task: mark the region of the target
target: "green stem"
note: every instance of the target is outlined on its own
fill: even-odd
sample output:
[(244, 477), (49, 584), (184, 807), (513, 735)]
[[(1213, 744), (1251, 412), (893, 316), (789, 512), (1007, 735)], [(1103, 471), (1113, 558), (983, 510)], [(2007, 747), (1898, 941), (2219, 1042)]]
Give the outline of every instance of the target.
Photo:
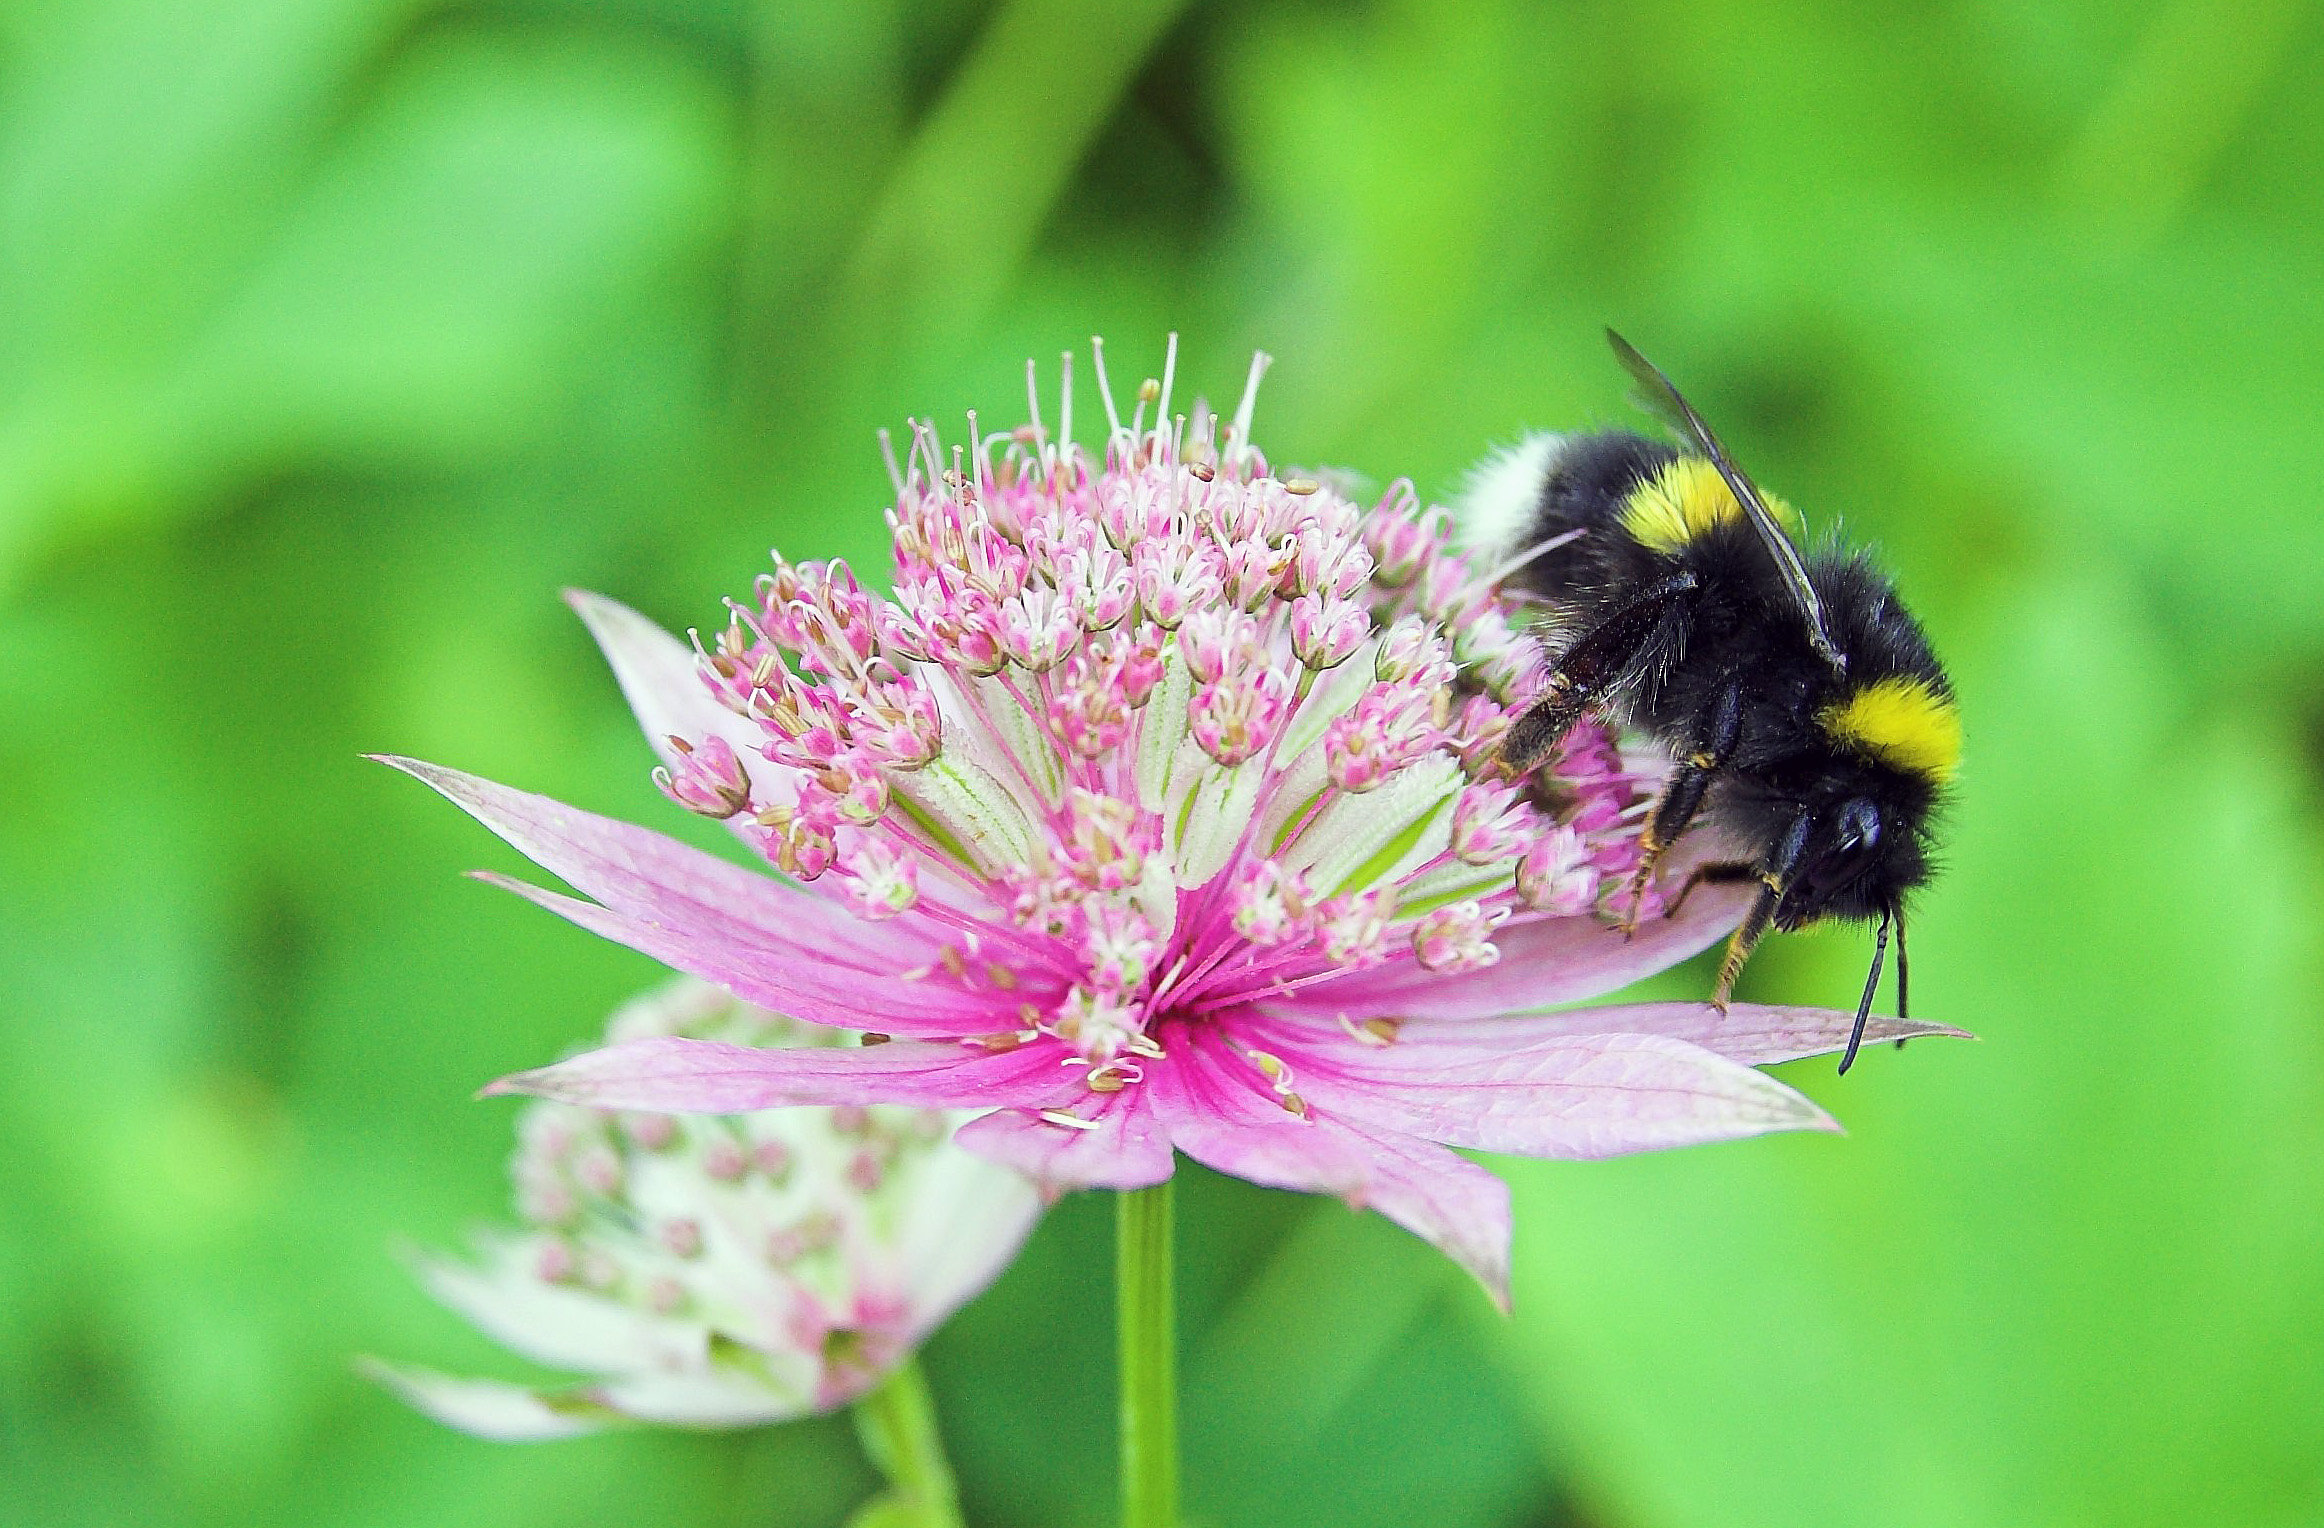
[(1117, 1314), (1120, 1399), (1120, 1453), (1124, 1528), (1178, 1528), (1178, 1447), (1176, 1407), (1172, 1183), (1167, 1180), (1155, 1187), (1117, 1195)]
[(859, 1435), (867, 1453), (891, 1485), (880, 1521), (918, 1528), (963, 1528), (954, 1477), (946, 1455), (930, 1391), (916, 1359), (908, 1359), (875, 1388), (856, 1401), (853, 1408)]

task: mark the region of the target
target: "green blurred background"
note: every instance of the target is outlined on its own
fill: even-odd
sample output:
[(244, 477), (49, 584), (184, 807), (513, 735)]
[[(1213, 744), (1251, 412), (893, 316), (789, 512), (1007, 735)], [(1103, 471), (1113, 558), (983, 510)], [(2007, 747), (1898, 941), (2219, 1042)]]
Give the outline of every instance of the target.
[[(355, 756), (391, 747), (669, 825), (617, 695), (555, 591), (588, 584), (683, 627), (747, 586), (768, 547), (878, 562), (876, 424), (1017, 406), (1023, 360), (1105, 333), (1133, 378), (1178, 327), (1196, 384), (1231, 393), (1253, 345), (1279, 356), (1259, 417), (1270, 452), (1453, 492), (1465, 463), (1522, 428), (1627, 418), (1598, 327), (1615, 321), (1681, 379), (1763, 481), (1883, 548), (1959, 675), (1971, 738), (1944, 881), (1915, 923), (1919, 1007), (1986, 1038), (1791, 1070), (1853, 1130), (1601, 1165), (1519, 1164), (1516, 1317), (1385, 1222), (1195, 1174), (1184, 1197), (1190, 1507), (1203, 1524), (1809, 1525), (2304, 1524), (2324, 1521), (2324, 1101), (2318, 1094), (2324, 659), (2324, 19), (2297, 0), (1920, 4), (878, 3), (682, 0), (20, 0), (0, 14), (0, 1513), (8, 1524), (834, 1524), (870, 1485), (843, 1421), (717, 1437), (634, 1434), (523, 1449), (475, 1443), (415, 1417), (349, 1372), (355, 1351), (514, 1372), (409, 1283), (390, 1251), (501, 1213), (510, 1110), (468, 1091), (585, 1037), (651, 967), (453, 874), (512, 858), (455, 812)], [(977, 1522), (1071, 1528), (1110, 1514), (1110, 1217), (1094, 1198), (1060, 1206), (1024, 1260), (929, 1353)], [(1862, 973), (1862, 932), (1782, 940), (1749, 973), (1755, 994), (1845, 1003)]]

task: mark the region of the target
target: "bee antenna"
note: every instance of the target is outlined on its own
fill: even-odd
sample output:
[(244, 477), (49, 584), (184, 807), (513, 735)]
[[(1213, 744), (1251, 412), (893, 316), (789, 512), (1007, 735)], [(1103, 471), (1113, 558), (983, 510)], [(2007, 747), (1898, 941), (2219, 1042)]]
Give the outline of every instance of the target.
[(1908, 994), (1908, 968), (1905, 917), (1900, 909), (1896, 914), (1896, 976), (1897, 1012), (1900, 1019), (1909, 1017)]
[(1838, 1070), (1844, 1076), (1855, 1061), (1869, 1017), (1884, 963), (1892, 925), (1896, 917), (1892, 910), (1884, 910), (1877, 933), (1872, 963), (1855, 1016), (1852, 1030)]

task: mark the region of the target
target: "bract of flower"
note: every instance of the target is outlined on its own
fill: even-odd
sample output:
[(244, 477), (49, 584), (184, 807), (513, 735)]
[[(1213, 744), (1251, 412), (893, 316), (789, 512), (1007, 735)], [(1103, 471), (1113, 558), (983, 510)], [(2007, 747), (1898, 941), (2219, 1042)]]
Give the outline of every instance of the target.
[[(628, 1421), (714, 1428), (778, 1421), (832, 1409), (865, 1391), (1009, 1263), (1038, 1215), (1038, 1196), (1020, 1175), (965, 1153), (946, 1139), (960, 1116), (909, 1106), (783, 1109), (728, 1116), (681, 1115), (536, 1102), (520, 1117), (512, 1174), (521, 1227), (482, 1235), (472, 1258), (417, 1257), (417, 1272), (435, 1296), (526, 1359), (588, 1377), (572, 1382), (529, 1386), (373, 1362), (370, 1370), (422, 1410), (456, 1427), (504, 1441), (560, 1437)], [(776, 1016), (689, 978), (620, 1009), (607, 1034), (617, 1044), (678, 1036), (828, 1059), (853, 1053), (861, 1037)]]
[[(1261, 358), (1234, 418), (1171, 415), (1169, 366), (1128, 417), (1102, 392), (1108, 429), (1094, 446), (1029, 425), (947, 445), (931, 424), (915, 424), (891, 509), (895, 598), (880, 601), (843, 564), (783, 563), (694, 654), (612, 601), (574, 596), (668, 768), (675, 744), (724, 739), (749, 763), (751, 802), (729, 825), (791, 881), (747, 871), (649, 832), (430, 765), (399, 761), (585, 895), (582, 900), (504, 880), (517, 893), (747, 999), (814, 1023), (878, 1029), (897, 1041), (864, 1051), (771, 1052), (676, 1038), (621, 1044), (499, 1085), (583, 1104), (706, 1111), (891, 1102), (992, 1110), (960, 1130), (961, 1143), (1058, 1189), (1149, 1185), (1171, 1174), (1174, 1150), (1261, 1183), (1337, 1194), (1391, 1215), (1504, 1291), (1508, 1226), (1503, 1185), (1451, 1148), (1581, 1158), (1832, 1124), (1822, 1110), (1755, 1067), (1844, 1045), (1852, 1015), (1809, 1009), (1662, 1005), (1508, 1017), (1609, 992), (1711, 945), (1736, 922), (1746, 890), (1706, 884), (1668, 919), (1658, 884), (1646, 889), (1634, 938), (1620, 931), (1643, 818), (1667, 767), (1585, 719), (1525, 782), (1500, 779), (1496, 742), (1544, 681), (1540, 644), (1403, 482), (1367, 508), (1316, 477), (1278, 477), (1249, 433)], [(1717, 845), (1698, 831), (1665, 864), (1675, 878)], [(1936, 1031), (1876, 1020), (1876, 1039)]]

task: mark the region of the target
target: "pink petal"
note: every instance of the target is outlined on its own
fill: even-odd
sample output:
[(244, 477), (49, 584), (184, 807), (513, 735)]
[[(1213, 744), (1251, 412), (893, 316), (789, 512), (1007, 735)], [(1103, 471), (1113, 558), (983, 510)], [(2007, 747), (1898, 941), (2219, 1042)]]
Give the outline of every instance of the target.
[(664, 1036), (628, 1041), (498, 1080), (484, 1090), (486, 1094), (521, 1093), (595, 1107), (690, 1113), (739, 1113), (784, 1106), (901, 1104), (969, 1108), (1017, 1105), (1038, 1108), (1071, 1101), (1085, 1090), (1076, 1073), (1058, 1064), (1067, 1051), (1059, 1042), (1040, 1040), (998, 1055), (975, 1046), (904, 1041), (861, 1047), (756, 1047)]
[(1739, 922), (1752, 894), (1750, 887), (1704, 886), (1697, 889), (1677, 918), (1653, 918), (1641, 924), (1633, 938), (1593, 916), (1542, 918), (1506, 926), (1493, 937), (1502, 954), (1496, 964), (1473, 972), (1439, 975), (1408, 961), (1313, 986), (1273, 1005), (1287, 1012), (1443, 1019), (1482, 1018), (1603, 996), (1668, 967), (1718, 942)]
[(940, 942), (923, 931), (894, 922), (868, 923), (770, 876), (737, 866), (653, 831), (451, 769), (396, 756), (375, 756), (379, 761), (422, 780), (468, 812), (526, 856), (614, 910), (644, 920), (676, 915), (720, 918), (749, 927), (780, 947), (873, 972), (894, 971), (899, 956), (912, 963), (933, 956)]
[(1027, 991), (987, 994), (961, 991), (929, 975), (909, 980), (880, 979), (795, 954), (764, 949), (754, 933), (635, 920), (603, 907), (491, 872), (476, 872), (476, 878), (516, 894), (584, 928), (718, 986), (742, 1000), (816, 1024), (925, 1037), (995, 1033), (1021, 1027), (1015, 1008)]
[(1441, 1250), (1476, 1276), (1499, 1308), (1508, 1311), (1511, 1220), (1509, 1187), (1495, 1174), (1434, 1143), (1345, 1121), (1326, 1120), (1325, 1125), (1363, 1143), (1370, 1154), (1371, 1170), (1367, 1204)]
[(1441, 1249), (1477, 1276), (1498, 1304), (1506, 1308), (1510, 1222), (1507, 1188), (1495, 1175), (1436, 1145), (1315, 1108), (1311, 1099), (1305, 1115), (1287, 1110), (1247, 1057), (1234, 1052), (1215, 1031), (1178, 1031), (1168, 1042), (1171, 1065), (1148, 1073), (1157, 1111), (1167, 1119), (1172, 1139), (1186, 1154), (1220, 1171), (1278, 1188), (1335, 1193), (1357, 1207), (1372, 1207)]
[(1838, 1129), (1822, 1109), (1781, 1082), (1700, 1046), (1658, 1035), (1593, 1034), (1544, 1039), (1514, 1050), (1362, 1044), (1347, 1036), (1327, 1036), (1254, 1021), (1247, 1033), (1292, 1065), (1301, 1094), (1327, 1110), (1456, 1147), (1535, 1156), (1588, 1159), (1800, 1129)]
[(1134, 1189), (1152, 1186), (1171, 1177), (1174, 1167), (1170, 1141), (1155, 1117), (1143, 1084), (1112, 1095), (1092, 1094), (1076, 1080), (1071, 1087), (1082, 1096), (1069, 1109), (1061, 1103), (1054, 1111), (1094, 1122), (1094, 1129), (1058, 1124), (1027, 1108), (1004, 1108), (971, 1121), (956, 1132), (955, 1142), (970, 1151), (1026, 1174), (1050, 1197), (1080, 1188)]
[(646, 948), (659, 959), (726, 985), (738, 969), (756, 971), (760, 984), (746, 999), (813, 1022), (868, 1029), (881, 1019), (922, 1032), (935, 1025), (966, 1035), (1012, 1026), (1017, 995), (964, 991), (946, 981), (905, 979), (905, 972), (928, 967), (940, 942), (899, 922), (870, 924), (771, 878), (733, 865), (659, 834), (453, 771), (405, 759), (381, 759), (428, 783), (527, 855), (605, 906), (612, 918), (544, 893), (524, 893), (604, 934)]
[[(1502, 1054), (1537, 1042), (1611, 1033), (1660, 1036), (1692, 1043), (1749, 1066), (1763, 1066), (1843, 1050), (1853, 1023), (1853, 1013), (1834, 1009), (1736, 1003), (1722, 1013), (1707, 1002), (1666, 1002), (1571, 1009), (1551, 1014), (1453, 1020), (1417, 1020), (1402, 1025), (1392, 1050), (1413, 1069), (1455, 1065), (1484, 1056)], [(1926, 1037), (1975, 1038), (1952, 1026), (1875, 1015), (1866, 1023), (1865, 1044)]]
[(1337, 1133), (1324, 1130), (1314, 1118), (1287, 1109), (1249, 1060), (1230, 1051), (1213, 1028), (1178, 1028), (1165, 1043), (1170, 1052), (1167, 1062), (1148, 1066), (1146, 1086), (1153, 1091), (1155, 1111), (1166, 1121), (1172, 1142), (1191, 1157), (1215, 1169), (1265, 1186), (1334, 1194), (1361, 1203), (1370, 1180), (1369, 1154)]

